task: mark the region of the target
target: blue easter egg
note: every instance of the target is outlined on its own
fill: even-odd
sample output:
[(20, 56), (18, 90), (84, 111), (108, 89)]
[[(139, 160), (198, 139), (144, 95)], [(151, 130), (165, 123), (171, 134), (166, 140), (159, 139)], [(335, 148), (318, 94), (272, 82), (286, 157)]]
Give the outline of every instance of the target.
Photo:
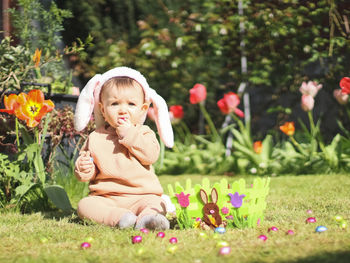
[(223, 227), (218, 227), (216, 228), (215, 229), (215, 233), (224, 234), (226, 231), (227, 230)]
[(315, 231), (321, 233), (319, 232), (323, 232), (327, 230), (327, 227), (323, 226), (317, 226)]

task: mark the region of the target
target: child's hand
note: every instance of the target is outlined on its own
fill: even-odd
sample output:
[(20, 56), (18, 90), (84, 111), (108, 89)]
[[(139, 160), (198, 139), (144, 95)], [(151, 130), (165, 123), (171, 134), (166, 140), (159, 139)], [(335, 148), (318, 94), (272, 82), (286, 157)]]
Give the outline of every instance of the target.
[(93, 158), (90, 156), (90, 152), (88, 151), (85, 151), (81, 152), (81, 155), (77, 164), (78, 166), (79, 171), (80, 171), (83, 173), (90, 173), (94, 168)]
[(124, 137), (127, 133), (128, 129), (132, 126), (132, 124), (129, 118), (125, 117), (119, 117), (117, 121), (118, 127), (117, 125), (116, 131), (120, 139), (124, 138)]

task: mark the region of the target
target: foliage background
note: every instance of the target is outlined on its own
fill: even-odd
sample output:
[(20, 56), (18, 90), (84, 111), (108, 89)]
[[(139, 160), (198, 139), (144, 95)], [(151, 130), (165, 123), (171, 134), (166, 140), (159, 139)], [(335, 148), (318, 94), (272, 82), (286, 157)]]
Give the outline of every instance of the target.
[[(123, 65), (134, 67), (145, 74), (150, 84), (154, 88), (168, 101), (169, 105), (182, 104), (186, 111), (185, 120), (195, 132), (198, 118), (196, 108), (190, 107), (188, 100), (188, 91), (195, 83), (199, 82), (207, 86), (208, 92), (207, 107), (216, 124), (222, 125), (223, 117), (217, 109), (216, 102), (225, 92), (236, 91), (241, 81), (248, 81), (248, 91), (251, 96), (253, 112), (253, 127), (256, 131), (275, 128), (289, 116), (285, 108), (299, 109), (300, 95), (297, 91), (302, 81), (316, 80), (323, 84), (322, 95), (325, 99), (320, 107), (318, 116), (330, 121), (335, 118), (345, 118), (344, 110), (337, 105), (332, 97), (332, 91), (339, 86), (340, 79), (344, 76), (349, 76), (349, 62), (350, 36), (344, 16), (350, 17), (350, 3), (345, 0), (318, 0), (304, 1), (292, 0), (252, 1), (244, 0), (244, 16), (238, 15), (238, 0), (185, 0), (181, 1), (161, 0), (154, 1), (146, 0), (107, 0), (91, 1), (73, 0), (69, 1), (57, 0), (58, 6), (70, 10), (73, 16), (65, 21), (64, 39), (69, 44), (76, 36), (84, 40), (90, 33), (94, 38), (94, 46), (89, 49), (85, 60), (73, 55), (69, 61), (84, 84), (93, 74), (104, 72), (113, 67)], [(245, 51), (248, 61), (248, 74), (241, 74), (241, 37), (245, 43)], [(329, 124), (320, 127), (332, 137), (337, 131), (331, 130)], [(239, 21), (243, 21), (246, 29), (242, 36), (239, 31)], [(330, 104), (336, 108), (330, 113), (332, 117), (326, 119)], [(274, 114), (266, 119), (266, 112), (269, 108)], [(287, 98), (282, 98), (285, 93), (289, 94)]]

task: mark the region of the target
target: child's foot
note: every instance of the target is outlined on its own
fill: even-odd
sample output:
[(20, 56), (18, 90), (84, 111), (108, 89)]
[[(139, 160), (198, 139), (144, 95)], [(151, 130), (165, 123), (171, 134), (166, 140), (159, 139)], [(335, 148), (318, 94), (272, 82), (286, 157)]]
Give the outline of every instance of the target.
[(134, 214), (130, 212), (126, 213), (121, 217), (121, 218), (118, 224), (119, 228), (122, 229), (128, 228), (130, 227), (134, 227), (134, 226), (136, 222), (137, 216)]
[(170, 225), (170, 224), (166, 217), (160, 214), (155, 214), (157, 215), (146, 215), (140, 219), (138, 223), (136, 224), (135, 229), (148, 228), (146, 229), (155, 230), (165, 230), (169, 229)]

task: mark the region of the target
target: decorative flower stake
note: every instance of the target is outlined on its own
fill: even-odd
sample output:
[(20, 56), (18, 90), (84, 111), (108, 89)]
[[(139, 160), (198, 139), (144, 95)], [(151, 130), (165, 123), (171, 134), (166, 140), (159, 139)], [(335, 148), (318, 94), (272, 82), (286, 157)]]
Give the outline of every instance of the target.
[(193, 220), (190, 219), (187, 212), (187, 208), (189, 205), (189, 198), (190, 194), (185, 195), (182, 191), (180, 194), (175, 194), (181, 207), (181, 211), (177, 216), (177, 220), (180, 227), (180, 229), (187, 229), (192, 227), (193, 225)]

